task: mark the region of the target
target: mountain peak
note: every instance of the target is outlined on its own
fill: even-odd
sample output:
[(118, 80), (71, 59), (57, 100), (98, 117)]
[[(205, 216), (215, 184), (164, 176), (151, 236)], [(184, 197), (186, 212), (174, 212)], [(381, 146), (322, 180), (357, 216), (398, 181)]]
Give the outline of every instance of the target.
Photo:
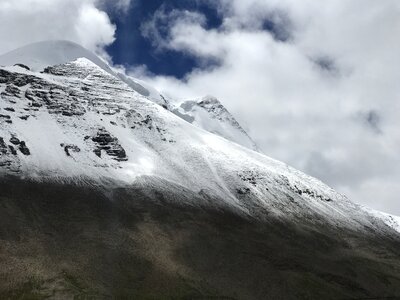
[(9, 66), (18, 65), (29, 69), (34, 72), (39, 72), (50, 66), (60, 65), (74, 61), (80, 58), (84, 58), (90, 61), (108, 73), (126, 83), (132, 89), (156, 103), (164, 106), (168, 106), (168, 104), (164, 98), (155, 89), (136, 79), (114, 71), (108, 64), (94, 53), (74, 42), (63, 40), (49, 40), (30, 44), (11, 51), (0, 56), (0, 66)]
[(210, 96), (206, 96), (200, 99), (185, 101), (179, 107), (174, 110), (174, 113), (185, 120), (205, 130), (218, 135), (243, 146), (253, 150), (258, 151), (257, 145), (234, 117), (216, 97)]
[(78, 44), (70, 41), (62, 40), (51, 40), (49, 41), (45, 41), (33, 43), (11, 51), (0, 56), (0, 65), (7, 66), (17, 64), (22, 64), (28, 67), (33, 71), (42, 71), (45, 67), (62, 64), (73, 61), (79, 58), (86, 58), (94, 63), (109, 73), (114, 73), (109, 66), (95, 54)]
[(199, 103), (210, 104), (217, 105), (222, 103), (217, 99), (217, 98), (213, 96), (208, 95), (202, 98), (202, 99), (197, 102)]

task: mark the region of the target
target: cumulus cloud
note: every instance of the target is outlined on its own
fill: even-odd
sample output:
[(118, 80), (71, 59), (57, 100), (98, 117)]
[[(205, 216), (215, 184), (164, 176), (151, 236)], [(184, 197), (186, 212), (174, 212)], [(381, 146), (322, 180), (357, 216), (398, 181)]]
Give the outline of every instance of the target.
[(400, 87), (398, 80), (400, 73), (398, 54), (400, 50), (400, 21), (398, 17), (400, 3), (395, 0), (380, 2), (369, 0), (336, 1), (286, 0), (225, 0), (217, 2), (207, 1), (219, 11), (223, 22), (219, 28), (206, 28), (205, 17), (197, 12), (175, 11), (168, 13), (162, 9), (143, 26), (143, 32), (165, 51), (178, 51), (202, 60), (213, 59), (218, 61), (219, 65), (204, 69), (196, 69), (181, 80), (175, 78), (148, 74), (144, 68), (132, 70), (133, 74), (149, 81), (172, 99), (184, 99), (211, 94), (219, 98), (242, 122), (266, 154), (284, 161), (321, 179), (358, 202), (400, 215), (400, 202), (398, 198), (400, 175), (400, 157), (397, 152), (400, 147)]
[(107, 3), (120, 10), (124, 10), (128, 8), (130, 4), (130, 0), (58, 0), (0, 0), (0, 54), (30, 43), (44, 40), (57, 39), (64, 39), (76, 42), (93, 51), (104, 53), (102, 50), (104, 46), (114, 42), (115, 27), (111, 22), (108, 15), (101, 8)]
[[(200, 41), (205, 42), (206, 36), (201, 36), (203, 32), (201, 29), (206, 24), (206, 19), (204, 15), (195, 12), (176, 10), (167, 13), (164, 6), (157, 10), (152, 19), (142, 25), (141, 29), (143, 36), (149, 39), (158, 50), (162, 50), (165, 48), (183, 51), (185, 51), (189, 46), (191, 51), (199, 51), (200, 53), (199, 57), (208, 54), (203, 50), (207, 51), (207, 45), (202, 45), (195, 42)], [(189, 36), (182, 32), (187, 30), (193, 35)]]

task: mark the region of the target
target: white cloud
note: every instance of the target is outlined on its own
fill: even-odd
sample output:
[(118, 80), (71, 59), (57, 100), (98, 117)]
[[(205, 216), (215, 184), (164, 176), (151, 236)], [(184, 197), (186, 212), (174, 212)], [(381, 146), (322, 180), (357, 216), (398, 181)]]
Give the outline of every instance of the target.
[[(142, 25), (141, 29), (143, 36), (149, 39), (158, 50), (162, 50), (165, 48), (184, 51), (188, 50), (193, 51), (197, 51), (200, 55), (208, 55), (207, 51), (214, 48), (212, 44), (210, 48), (204, 43), (206, 38), (210, 35), (210, 32), (205, 32), (202, 28), (206, 21), (205, 16), (195, 12), (173, 10), (168, 13), (165, 10), (163, 5), (159, 10), (157, 10), (152, 19)], [(202, 45), (196, 42), (202, 40)]]
[[(141, 70), (141, 76), (170, 97), (183, 99), (210, 94), (217, 96), (235, 114), (266, 153), (320, 178), (340, 191), (347, 192), (355, 201), (400, 215), (400, 202), (398, 196), (400, 177), (400, 157), (397, 152), (400, 147), (400, 84), (400, 62), (398, 56), (400, 52), (400, 4), (397, 0), (378, 2), (372, 0), (328, 1), (321, 2), (308, 0), (269, 0), (227, 0), (218, 2), (218, 8), (225, 21), (219, 29), (206, 29), (204, 17), (197, 13), (181, 12), (183, 18), (177, 18), (179, 12), (175, 11), (169, 16), (162, 10), (146, 26), (147, 34), (157, 42), (159, 47), (192, 55), (200, 60), (217, 59), (220, 65), (211, 69), (195, 70), (183, 80), (160, 76), (150, 76)], [(270, 32), (262, 29), (267, 20)]]
[[(106, 45), (111, 44), (114, 40), (115, 27), (111, 22), (107, 14), (99, 8), (102, 4), (96, 0), (0, 0), (0, 54), (30, 43), (44, 40), (57, 39), (63, 39), (73, 41), (78, 43), (93, 51), (100, 51)], [(130, 1), (122, 0), (111, 2), (121, 9), (128, 7)]]

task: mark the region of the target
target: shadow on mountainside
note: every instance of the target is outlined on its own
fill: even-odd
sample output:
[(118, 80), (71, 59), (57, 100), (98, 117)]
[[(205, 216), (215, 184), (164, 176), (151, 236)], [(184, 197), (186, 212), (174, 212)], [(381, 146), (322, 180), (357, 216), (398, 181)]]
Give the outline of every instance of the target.
[[(63, 184), (37, 183), (10, 178), (0, 180), (0, 297), (6, 299), (40, 299), (57, 298), (99, 299), (103, 298), (130, 299), (347, 299), (369, 297), (387, 297), (400, 296), (400, 237), (378, 236), (372, 233), (368, 236), (342, 229), (285, 223), (272, 218), (260, 222), (225, 209), (186, 205), (179, 201), (183, 192), (174, 186), (168, 191), (161, 188), (140, 186), (109, 191), (94, 187)], [(201, 194), (184, 194), (195, 202)]]

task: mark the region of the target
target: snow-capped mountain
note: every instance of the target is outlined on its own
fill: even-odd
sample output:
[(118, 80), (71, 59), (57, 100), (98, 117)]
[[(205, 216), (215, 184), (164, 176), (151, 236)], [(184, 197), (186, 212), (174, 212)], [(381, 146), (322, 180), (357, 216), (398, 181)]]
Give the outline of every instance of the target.
[(153, 88), (146, 84), (140, 81), (115, 71), (104, 61), (93, 53), (79, 45), (69, 41), (64, 41), (47, 41), (39, 42), (22, 47), (4, 54), (0, 56), (0, 66), (11, 66), (15, 64), (26, 66), (32, 71), (37, 72), (41, 72), (48, 66), (57, 65), (73, 61), (79, 58), (85, 58), (109, 74), (120, 79), (128, 85), (134, 90), (140, 94), (161, 105), (167, 104), (165, 99)]
[(113, 70), (107, 63), (90, 51), (75, 43), (68, 41), (45, 41), (28, 45), (5, 54), (0, 55), (0, 66), (11, 66), (17, 64), (21, 67), (26, 67), (29, 65), (28, 69), (35, 72), (41, 72), (48, 66), (58, 65), (73, 61), (79, 58), (85, 58), (106, 72), (126, 83), (129, 87), (148, 99), (176, 113), (177, 115), (201, 128), (253, 149), (258, 149), (255, 144), (235, 119), (216, 98), (208, 97), (196, 102), (203, 103), (203, 105), (192, 105), (193, 101), (188, 101), (177, 108), (166, 100), (155, 88), (140, 80)]
[[(46, 42), (25, 47), (0, 57), (0, 135), (0, 198), (5, 200), (0, 211), (4, 224), (33, 242), (36, 235), (48, 242), (47, 230), (64, 239), (65, 235), (57, 221), (47, 224), (48, 211), (56, 212), (70, 225), (84, 231), (81, 239), (113, 248), (116, 243), (128, 243), (123, 248), (134, 256), (125, 255), (128, 264), (133, 266), (132, 257), (141, 257), (152, 269), (161, 267), (163, 278), (184, 278), (185, 285), (177, 279), (183, 295), (216, 295), (242, 299), (262, 299), (263, 295), (273, 296), (284, 290), (283, 286), (267, 291), (266, 287), (276, 279), (266, 279), (265, 286), (249, 273), (256, 266), (268, 262), (260, 272), (279, 272), (279, 278), (288, 276), (286, 298), (296, 298), (297, 292), (304, 297), (301, 285), (312, 285), (317, 296), (369, 296), (381, 291), (400, 292), (400, 255), (395, 249), (400, 244), (399, 219), (357, 205), (316, 179), (255, 151), (256, 145), (218, 100), (211, 97), (184, 103), (176, 110), (155, 99), (158, 92), (143, 83), (115, 73), (106, 63), (81, 47), (65, 42)], [(119, 282), (96, 279), (95, 269), (86, 256), (81, 260), (91, 271), (79, 280), (94, 289), (94, 295), (115, 296), (111, 286), (122, 286), (132, 275), (127, 275)], [(67, 279), (58, 274), (62, 268), (46, 266), (46, 275), (37, 274), (44, 289), (54, 291), (54, 287)], [(210, 249), (219, 249), (218, 245), (237, 258), (237, 268), (215, 253), (209, 254)], [(33, 268), (31, 264), (11, 251), (14, 240), (3, 253), (9, 253), (21, 268)], [(216, 263), (220, 275), (210, 281), (204, 279)], [(255, 281), (233, 287), (242, 277), (240, 270)], [(107, 242), (92, 235), (98, 230), (107, 230)], [(227, 241), (221, 242), (212, 238), (213, 234), (230, 236)], [(196, 248), (196, 255), (179, 248), (180, 242), (190, 249)], [(0, 276), (18, 276), (5, 267)], [(207, 263), (204, 268), (195, 261), (205, 255)], [(147, 284), (159, 278), (141, 274)], [(50, 198), (65, 199), (55, 206), (48, 202)], [(68, 218), (71, 205), (80, 209), (72, 211), (74, 223)], [(69, 271), (77, 276), (81, 266), (75, 265)], [(42, 244), (37, 251), (52, 257)], [(92, 222), (100, 213), (103, 226)], [(290, 266), (279, 256), (283, 253), (294, 266)], [(7, 284), (0, 286), (0, 290), (13, 290)], [(322, 265), (312, 267), (312, 257)], [(208, 229), (203, 241), (194, 243)], [(183, 262), (176, 257), (180, 252), (187, 261)], [(0, 231), (0, 238), (5, 240), (8, 234)], [(129, 233), (134, 226), (141, 234)], [(270, 249), (269, 256), (262, 252), (264, 247)], [(250, 269), (243, 270), (246, 260)], [(12, 225), (13, 219), (18, 225), (15, 229)], [(114, 240), (108, 234), (117, 234)], [(191, 226), (202, 223), (194, 230)], [(270, 237), (273, 244), (266, 244)], [(68, 245), (71, 253), (77, 253)]]
[[(150, 101), (86, 58), (80, 58), (71, 62), (45, 68), (44, 73), (33, 73), (18, 66), (1, 68), (1, 91), (0, 118), (1, 126), (2, 172), (6, 174), (21, 174), (26, 177), (48, 180), (84, 179), (102, 181), (112, 180), (114, 184), (130, 184), (145, 175), (163, 179), (195, 191), (206, 191), (224, 200), (223, 205), (233, 206), (247, 214), (264, 214), (262, 209), (252, 212), (252, 207), (264, 207), (265, 211), (287, 218), (299, 218), (298, 206), (303, 207), (302, 214), (316, 213), (326, 218), (325, 222), (332, 222), (353, 228), (370, 221), (358, 212), (358, 207), (319, 181), (276, 161), (193, 126), (182, 120), (164, 108)], [(303, 199), (299, 203), (286, 197), (278, 197), (279, 208), (275, 207), (273, 195), (290, 193), (291, 197)]]
[(198, 100), (186, 101), (181, 103), (179, 107), (173, 109), (173, 112), (177, 115), (190, 123), (195, 125), (205, 130), (220, 136), (253, 150), (258, 151), (258, 148), (256, 144), (227, 109), (223, 106), (219, 100), (211, 96), (207, 96)]

